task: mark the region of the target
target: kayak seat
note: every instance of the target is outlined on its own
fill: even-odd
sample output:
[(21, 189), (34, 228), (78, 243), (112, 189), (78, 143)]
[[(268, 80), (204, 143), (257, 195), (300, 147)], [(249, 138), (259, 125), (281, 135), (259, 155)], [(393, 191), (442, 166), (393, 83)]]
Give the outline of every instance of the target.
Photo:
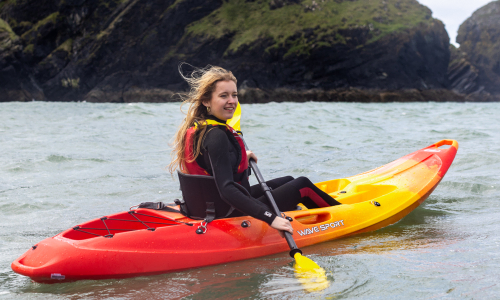
[(183, 199), (185, 204), (182, 208), (183, 212), (187, 217), (195, 219), (204, 219), (208, 218), (212, 220), (226, 217), (233, 212), (234, 208), (221, 198), (213, 176), (186, 174), (178, 171), (178, 175)]

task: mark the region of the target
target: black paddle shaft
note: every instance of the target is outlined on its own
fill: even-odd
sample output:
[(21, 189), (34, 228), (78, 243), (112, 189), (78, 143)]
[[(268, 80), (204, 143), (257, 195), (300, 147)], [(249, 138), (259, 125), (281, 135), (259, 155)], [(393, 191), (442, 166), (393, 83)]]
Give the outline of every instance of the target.
[[(250, 166), (253, 170), (256, 177), (266, 196), (270, 203), (274, 212), (278, 217), (282, 217), (282, 214), (276, 204), (272, 195), (271, 190), (266, 183), (254, 159), (249, 159)], [(287, 231), (282, 231), (287, 242), (291, 250), (289, 254), (293, 258), (296, 253), (302, 254), (302, 252), (297, 246), (291, 234)], [(245, 145), (245, 148), (248, 149), (248, 147), (242, 136), (240, 135)]]

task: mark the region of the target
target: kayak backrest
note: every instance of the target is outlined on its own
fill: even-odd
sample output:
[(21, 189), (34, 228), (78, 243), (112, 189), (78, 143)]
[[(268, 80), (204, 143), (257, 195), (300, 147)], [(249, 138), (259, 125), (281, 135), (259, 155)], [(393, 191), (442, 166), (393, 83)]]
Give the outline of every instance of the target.
[(188, 217), (195, 219), (205, 219), (207, 216), (207, 203), (213, 203), (212, 207), (215, 207), (215, 218), (224, 218), (232, 211), (232, 207), (222, 199), (215, 182), (214, 177), (203, 175), (194, 175), (178, 172), (178, 173), (183, 199), (185, 203), (185, 212)]

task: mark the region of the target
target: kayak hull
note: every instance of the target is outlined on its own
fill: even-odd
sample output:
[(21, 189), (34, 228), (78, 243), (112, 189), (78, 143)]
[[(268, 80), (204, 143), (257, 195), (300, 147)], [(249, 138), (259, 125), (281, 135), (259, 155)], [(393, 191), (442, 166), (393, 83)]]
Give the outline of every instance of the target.
[[(215, 220), (207, 225), (205, 233), (197, 234), (195, 229), (205, 230), (200, 221), (187, 218), (178, 213), (145, 209), (126, 211), (86, 222), (38, 243), (13, 262), (11, 266), (15, 272), (29, 277), (38, 282), (52, 283), (88, 279), (121, 278), (165, 273), (253, 258), (289, 251), (286, 241), (273, 229), (263, 222), (248, 216)], [(294, 239), (299, 248), (351, 235), (375, 230), (397, 222), (417, 207), (431, 194), (448, 170), (457, 152), (458, 144), (455, 140), (444, 140), (376, 169), (351, 177), (316, 183), (318, 187), (336, 198), (342, 205), (331, 207), (285, 212), (293, 219)]]

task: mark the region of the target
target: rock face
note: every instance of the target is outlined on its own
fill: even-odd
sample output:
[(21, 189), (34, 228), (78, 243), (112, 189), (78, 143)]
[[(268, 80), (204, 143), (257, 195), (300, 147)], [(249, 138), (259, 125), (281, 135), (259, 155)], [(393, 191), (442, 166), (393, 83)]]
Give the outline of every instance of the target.
[(475, 66), (471, 64), (466, 53), (456, 48), (452, 45), (450, 45), (450, 62), (448, 70), (448, 76), (450, 84), (450, 88), (454, 91), (458, 93), (464, 94), (468, 94), (480, 91), (484, 89), (484, 87), (480, 87), (477, 82), (479, 74), (478, 70)]
[[(500, 1), (494, 1), (476, 11), (460, 26), (457, 37), (457, 41), (460, 45), (461, 58), (464, 74), (469, 74), (464, 77), (450, 78), (451, 83), (454, 88), (461, 92), (481, 94), (479, 93), (496, 95), (500, 94)], [(459, 64), (455, 65), (451, 64), (450, 69), (460, 69)], [(465, 72), (465, 67), (470, 70)]]
[(9, 25), (0, 18), (0, 101), (23, 100), (42, 99), (44, 98), (43, 93), (39, 87), (36, 84), (28, 69), (27, 69), (22, 60), (18, 59), (18, 55), (22, 49), (22, 45), (18, 36), (14, 33)]
[(270, 95), (273, 90), (297, 91), (302, 95), (306, 90), (327, 91), (361, 90), (442, 89), (449, 87), (447, 73), (450, 56), (449, 39), (442, 23), (432, 18), (430, 11), (415, 0), (386, 0), (374, 1), (352, 0), (272, 0), (203, 0), (69, 0), (61, 1), (39, 0), (19, 0), (0, 3), (0, 36), (0, 101), (24, 101), (29, 100), (117, 102), (151, 101), (155, 102), (170, 101), (173, 93), (187, 88), (177, 70), (179, 63), (183, 61), (195, 66), (218, 65), (232, 70), (237, 76), (240, 90), (262, 91)]

